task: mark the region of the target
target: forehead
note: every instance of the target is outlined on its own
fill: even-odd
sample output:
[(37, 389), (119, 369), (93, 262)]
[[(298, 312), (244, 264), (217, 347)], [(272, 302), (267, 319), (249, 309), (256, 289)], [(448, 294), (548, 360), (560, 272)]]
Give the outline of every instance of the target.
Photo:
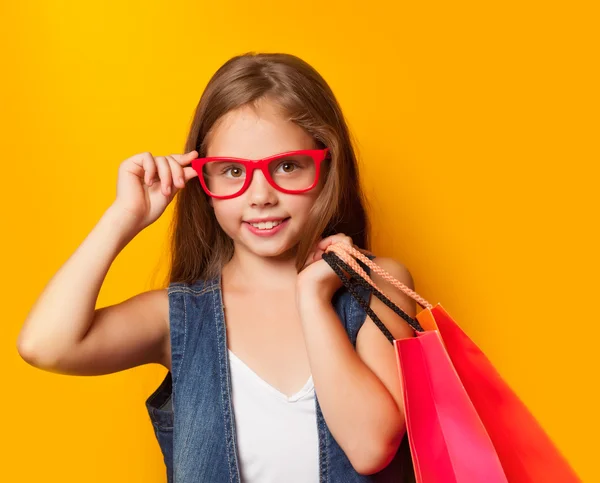
[(227, 156), (251, 159), (258, 159), (284, 152), (303, 149), (314, 149), (316, 144), (312, 137), (302, 128), (296, 124), (284, 118), (280, 112), (269, 103), (264, 102), (255, 107), (245, 106), (229, 112), (217, 121), (210, 135), (207, 151), (207, 156)]

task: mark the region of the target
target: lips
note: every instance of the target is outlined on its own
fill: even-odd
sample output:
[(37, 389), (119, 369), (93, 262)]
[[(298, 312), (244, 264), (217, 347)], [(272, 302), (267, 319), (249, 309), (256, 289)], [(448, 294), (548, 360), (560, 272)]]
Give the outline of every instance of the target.
[(261, 229), (254, 226), (248, 222), (244, 222), (245, 225), (253, 234), (264, 237), (268, 237), (274, 235), (280, 231), (287, 226), (290, 217), (283, 219), (283, 221), (277, 225), (269, 229)]
[(255, 218), (257, 219), (244, 220), (244, 222), (249, 223), (258, 223), (272, 221), (284, 221), (291, 217), (268, 217), (266, 218), (261, 218), (263, 219)]

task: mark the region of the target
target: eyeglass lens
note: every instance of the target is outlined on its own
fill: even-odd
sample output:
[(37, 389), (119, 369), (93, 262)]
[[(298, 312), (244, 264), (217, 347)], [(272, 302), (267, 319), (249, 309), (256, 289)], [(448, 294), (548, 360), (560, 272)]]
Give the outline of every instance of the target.
[[(268, 165), (268, 171), (276, 185), (287, 190), (305, 190), (314, 184), (316, 173), (316, 163), (310, 155), (296, 154), (272, 160)], [(218, 196), (231, 196), (241, 190), (246, 180), (246, 169), (243, 164), (230, 161), (215, 160), (207, 163), (203, 166), (203, 180), (211, 193)]]

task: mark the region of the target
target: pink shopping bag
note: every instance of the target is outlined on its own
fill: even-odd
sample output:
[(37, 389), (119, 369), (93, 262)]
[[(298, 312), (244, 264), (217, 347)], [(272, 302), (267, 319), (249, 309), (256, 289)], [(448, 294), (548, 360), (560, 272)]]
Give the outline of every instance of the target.
[[(342, 270), (352, 274), (354, 282), (362, 285), (383, 301), (414, 328), (416, 337), (396, 341), (377, 317), (361, 299), (356, 298), (376, 324), (394, 345), (401, 375), (408, 432), (417, 482), (435, 482), (507, 481), (521, 483), (545, 482), (568, 483), (581, 481), (525, 406), (500, 376), (483, 353), (466, 335), (440, 304), (434, 307), (416, 293), (394, 278), (356, 249), (340, 243), (330, 246), (323, 257), (338, 274), (348, 289), (353, 292), (353, 286)], [(389, 300), (358, 264), (355, 257), (419, 303), (424, 309), (417, 314), (415, 321)]]

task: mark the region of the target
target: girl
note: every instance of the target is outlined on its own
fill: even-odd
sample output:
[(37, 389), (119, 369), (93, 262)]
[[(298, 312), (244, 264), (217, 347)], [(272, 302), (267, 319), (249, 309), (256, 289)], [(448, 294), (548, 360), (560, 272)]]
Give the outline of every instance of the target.
[[(368, 220), (361, 191), (356, 157), (342, 112), (329, 86), (311, 66), (293, 55), (252, 53), (231, 58), (214, 74), (201, 97), (183, 154), (155, 156), (148, 152), (134, 155), (119, 166), (116, 199), (81, 245), (48, 284), (26, 319), (18, 340), (18, 351), (29, 364), (51, 372), (79, 375), (107, 374), (148, 363), (159, 363), (168, 369), (167, 377), (145, 403), (166, 463), (169, 483), (223, 482), (280, 483), (400, 481), (412, 473), (406, 451), (398, 451), (406, 431), (394, 349), (349, 293), (329, 265), (320, 257), (331, 243), (345, 243), (368, 249)], [(168, 288), (139, 294), (116, 305), (95, 309), (98, 293), (112, 261), (135, 235), (158, 219), (172, 199), (176, 198)], [(366, 299), (397, 339), (412, 336), (412, 330), (376, 297)], [(378, 258), (378, 264), (408, 286), (414, 286), (409, 271), (394, 259)], [(413, 317), (417, 311), (414, 302), (399, 291), (392, 294), (393, 302)], [(374, 282), (384, 285), (376, 273)]]

